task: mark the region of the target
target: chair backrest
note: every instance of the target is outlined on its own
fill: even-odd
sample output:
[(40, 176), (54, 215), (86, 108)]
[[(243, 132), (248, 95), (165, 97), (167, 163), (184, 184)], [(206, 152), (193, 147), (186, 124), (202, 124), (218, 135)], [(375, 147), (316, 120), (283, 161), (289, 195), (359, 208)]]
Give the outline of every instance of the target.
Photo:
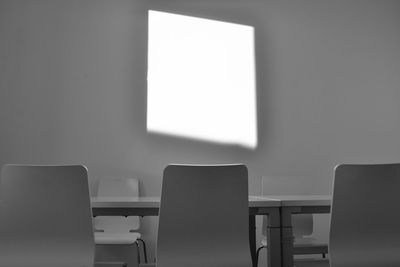
[(399, 211), (400, 205), (400, 164), (351, 165), (346, 163), (335, 168), (331, 217), (329, 248), (331, 267), (374, 267), (378, 266), (385, 267), (400, 266), (400, 215)]
[[(304, 186), (305, 181), (304, 177), (290, 176), (262, 176), (262, 194), (265, 195), (306, 195), (310, 194), (308, 187)], [(292, 216), (293, 234), (295, 238), (301, 238), (305, 236), (311, 235), (313, 232), (313, 214), (296, 214)], [(263, 235), (266, 236), (266, 227), (263, 227)], [(263, 224), (266, 224), (266, 219), (264, 216), (263, 220)]]
[(76, 267), (92, 267), (94, 263), (94, 241), (87, 169), (83, 166), (42, 166), (6, 165), (2, 168), (0, 185), (2, 200), (0, 214), (0, 267), (59, 267), (63, 266)]
[(104, 178), (99, 181), (97, 196), (104, 197), (139, 197), (139, 184), (138, 179), (132, 178)]
[(247, 168), (243, 165), (170, 165), (165, 168), (163, 176), (159, 221), (157, 248), (157, 267), (204, 267), (248, 267), (252, 265), (250, 250), (249, 239), (248, 186), (248, 175)]
[[(106, 178), (100, 180), (98, 186), (97, 197), (139, 197), (139, 183), (138, 179), (132, 178)], [(138, 230), (140, 227), (140, 218), (137, 216), (130, 216), (126, 217), (120, 216), (98, 216), (94, 218), (94, 222), (96, 230), (102, 230), (108, 233), (124, 233), (128, 232), (132, 230)]]

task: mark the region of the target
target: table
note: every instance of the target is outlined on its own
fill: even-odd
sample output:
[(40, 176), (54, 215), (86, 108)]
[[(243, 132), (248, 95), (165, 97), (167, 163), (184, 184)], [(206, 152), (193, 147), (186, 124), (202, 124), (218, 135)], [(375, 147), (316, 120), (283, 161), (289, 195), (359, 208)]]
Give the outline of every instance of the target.
[[(256, 240), (256, 236), (255, 215), (268, 215), (268, 223), (267, 230), (269, 246), (268, 253), (268, 266), (278, 267), (281, 266), (281, 227), (280, 208), (281, 204), (280, 200), (270, 198), (263, 196), (249, 196), (249, 235), (253, 264), (255, 267)], [(95, 216), (158, 216), (158, 214), (160, 203), (160, 197), (96, 197), (91, 199), (93, 214)]]
[[(268, 215), (267, 237), (268, 247), (268, 266), (273, 267), (293, 267), (293, 243), (292, 214), (305, 213), (329, 213), (331, 204), (331, 195), (298, 195), (272, 196), (268, 195), (266, 196), (249, 196), (249, 234), (253, 264), (255, 264), (256, 238), (255, 219), (255, 215)], [(110, 197), (100, 197), (92, 199), (93, 216), (105, 215), (134, 216), (157, 216), (160, 203), (160, 197), (136, 197), (132, 198)]]
[(306, 213), (310, 214), (321, 213), (330, 213), (330, 211), (332, 196), (330, 195), (284, 195), (280, 196), (264, 196), (273, 199), (279, 200), (281, 204), (280, 210), (281, 226), (281, 244), (282, 258), (281, 263), (283, 267), (293, 267), (293, 240), (292, 217), (293, 214)]

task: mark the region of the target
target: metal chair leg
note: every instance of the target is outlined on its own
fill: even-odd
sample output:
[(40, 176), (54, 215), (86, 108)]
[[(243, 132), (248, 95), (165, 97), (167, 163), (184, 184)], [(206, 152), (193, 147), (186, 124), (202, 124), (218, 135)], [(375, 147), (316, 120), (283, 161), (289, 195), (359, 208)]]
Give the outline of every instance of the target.
[(262, 246), (258, 248), (256, 252), (256, 266), (258, 266), (259, 252), (260, 254), (261, 249), (266, 248), (265, 246)]
[(141, 242), (143, 247), (143, 251), (145, 263), (148, 263), (147, 254), (146, 245), (144, 241), (145, 240), (143, 240), (139, 238), (136, 240)]
[(135, 242), (137, 249), (137, 254), (138, 266), (141, 262), (140, 257), (140, 247), (138, 242), (136, 240)]

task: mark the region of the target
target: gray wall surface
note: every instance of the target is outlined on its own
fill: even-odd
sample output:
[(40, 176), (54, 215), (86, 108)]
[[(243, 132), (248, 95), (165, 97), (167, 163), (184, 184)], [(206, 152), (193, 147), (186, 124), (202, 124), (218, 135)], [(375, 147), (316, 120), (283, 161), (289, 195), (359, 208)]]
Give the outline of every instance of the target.
[[(0, 163), (62, 164), (77, 163), (88, 166), (93, 195), (99, 178), (114, 176), (134, 176), (141, 180), (141, 194), (149, 196), (159, 195), (163, 168), (169, 163), (222, 163), (243, 162), (249, 167), (249, 189), (251, 194), (261, 193), (261, 175), (307, 177), (304, 187), (311, 187), (315, 194), (330, 193), (334, 165), (345, 162), (400, 162), (400, 156), (400, 40), (400, 1), (379, 0), (156, 0), (0, 0)], [(255, 30), (258, 110), (258, 147), (254, 150), (149, 133), (146, 132), (147, 13), (149, 9), (189, 15), (253, 26)], [(144, 239), (155, 240), (156, 218), (144, 218)], [(292, 188), (293, 193), (302, 189)]]

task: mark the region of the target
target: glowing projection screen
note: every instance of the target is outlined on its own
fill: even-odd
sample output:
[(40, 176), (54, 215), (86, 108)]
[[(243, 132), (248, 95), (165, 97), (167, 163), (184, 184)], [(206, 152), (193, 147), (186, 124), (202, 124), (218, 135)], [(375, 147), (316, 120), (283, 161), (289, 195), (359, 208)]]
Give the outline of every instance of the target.
[(149, 11), (148, 70), (147, 121), (147, 131), (226, 144), (234, 144), (252, 148), (257, 146), (256, 98), (255, 73), (254, 28), (249, 26), (168, 13), (156, 11)]

